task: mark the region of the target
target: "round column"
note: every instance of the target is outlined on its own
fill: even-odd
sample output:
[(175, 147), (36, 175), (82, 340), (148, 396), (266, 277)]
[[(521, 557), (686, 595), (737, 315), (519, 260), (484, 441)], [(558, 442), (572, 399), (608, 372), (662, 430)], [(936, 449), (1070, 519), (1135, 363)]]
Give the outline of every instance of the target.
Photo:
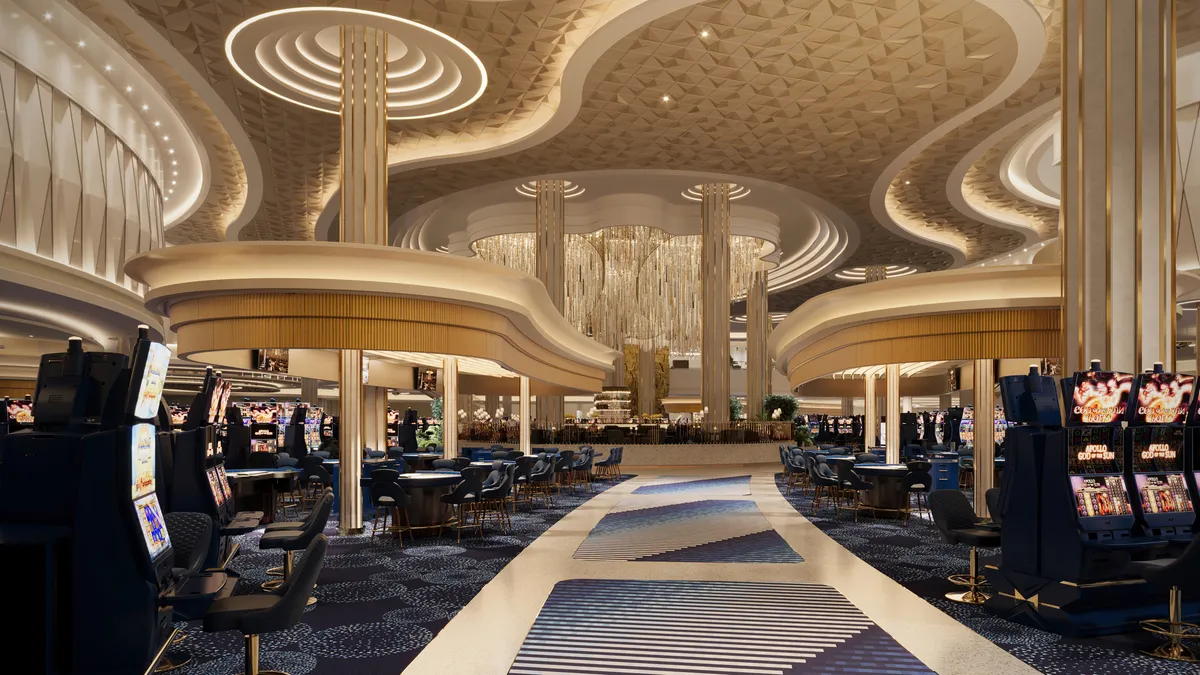
[(459, 408), (457, 366), (457, 357), (448, 356), (443, 359), (442, 381), (443, 385), (443, 417), (442, 421), (443, 443), (443, 457), (452, 459), (458, 456), (458, 436)]
[[(564, 180), (540, 180), (535, 182), (535, 250), (536, 275), (544, 284), (554, 305), (562, 314), (565, 306), (565, 195), (566, 185)], [(562, 426), (564, 407), (562, 395), (539, 395), (536, 416), (539, 425), (545, 428)]]
[(770, 380), (770, 358), (768, 354), (767, 343), (771, 327), (768, 305), (767, 272), (764, 268), (755, 270), (747, 298), (747, 328), (746, 332), (747, 348), (747, 417), (752, 420), (760, 418), (763, 412), (763, 399), (771, 393)]
[(976, 515), (985, 518), (989, 516), (986, 503), (986, 491), (995, 486), (994, 459), (995, 454), (993, 417), (994, 403), (994, 378), (993, 361), (989, 359), (978, 359), (973, 362), (974, 366), (974, 461), (975, 465), (974, 478), (974, 503)]
[(361, 477), (362, 453), (364, 444), (363, 419), (362, 350), (341, 350), (340, 355), (339, 382), (340, 412), (339, 417), (339, 532), (346, 535), (362, 529)]
[(1091, 359), (1101, 359), (1105, 368), (1138, 373), (1160, 360), (1168, 370), (1174, 370), (1175, 314), (1175, 131), (1175, 0), (1065, 0), (1062, 51), (1061, 257), (1063, 278), (1064, 369), (1067, 374), (1085, 368)]
[(877, 445), (878, 422), (876, 388), (876, 378), (869, 373), (864, 379), (864, 447), (869, 448)]
[(701, 271), (702, 331), (701, 351), (702, 373), (702, 406), (709, 410), (704, 421), (715, 423), (729, 423), (730, 371), (729, 359), (730, 251), (730, 187), (727, 182), (701, 185)]
[(901, 411), (899, 389), (900, 379), (899, 364), (887, 364), (886, 369), (886, 459), (887, 463), (898, 463), (900, 459), (900, 415)]

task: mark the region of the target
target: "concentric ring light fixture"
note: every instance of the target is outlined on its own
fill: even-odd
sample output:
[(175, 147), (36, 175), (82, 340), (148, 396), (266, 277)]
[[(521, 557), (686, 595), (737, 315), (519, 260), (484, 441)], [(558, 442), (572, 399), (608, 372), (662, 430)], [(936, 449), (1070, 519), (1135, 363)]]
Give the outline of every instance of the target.
[(444, 33), (408, 19), (360, 9), (324, 7), (299, 7), (266, 12), (246, 20), (231, 31), (225, 43), (226, 56), (237, 72), (260, 89), (289, 102), (323, 112), (340, 114), (341, 26), (364, 26), (376, 28), (388, 34), (387, 100), (388, 120), (407, 120), (434, 117), (461, 110), (479, 99), (487, 85), (487, 75), (481, 60), (463, 44)]
[[(867, 268), (860, 266), (856, 267), (845, 268), (835, 273), (833, 277), (841, 281), (854, 282), (866, 282)], [(907, 265), (887, 265), (885, 268), (886, 278), (893, 278), (911, 275), (918, 272), (918, 268)]]
[[(585, 188), (577, 184), (570, 181), (564, 181), (564, 199), (568, 199), (579, 196), (585, 192)], [(532, 198), (536, 198), (536, 181), (529, 181), (516, 186), (515, 191), (519, 194), (525, 197)]]
[[(730, 201), (740, 199), (749, 195), (751, 191), (748, 187), (734, 183), (729, 183), (730, 192), (729, 197)], [(680, 193), (686, 199), (697, 202), (702, 201), (702, 185), (696, 185)]]

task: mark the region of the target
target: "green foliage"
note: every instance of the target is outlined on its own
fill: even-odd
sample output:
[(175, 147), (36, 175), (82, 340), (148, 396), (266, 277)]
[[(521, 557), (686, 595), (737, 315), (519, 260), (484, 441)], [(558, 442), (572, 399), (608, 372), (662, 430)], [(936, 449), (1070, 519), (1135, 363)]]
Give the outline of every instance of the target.
[[(443, 398), (439, 397), (433, 399), (431, 406), (432, 410), (432, 417), (436, 420), (441, 420), (443, 417)], [(439, 433), (440, 435), (440, 428)]]
[(811, 444), (811, 437), (809, 429), (806, 424), (794, 424), (794, 440), (797, 446), (804, 447)]
[(774, 420), (773, 414), (776, 409), (781, 411), (778, 417), (778, 421), (793, 421), (799, 404), (794, 396), (785, 394), (772, 394), (764, 397), (763, 402), (763, 407), (764, 419), (769, 420)]
[(423, 431), (418, 430), (416, 434), (419, 448), (425, 448), (434, 445), (442, 446), (442, 430), (440, 425), (434, 425)]
[(731, 396), (729, 404), (730, 408), (730, 420), (737, 420), (742, 418), (743, 414), (743, 406), (741, 401), (739, 398)]

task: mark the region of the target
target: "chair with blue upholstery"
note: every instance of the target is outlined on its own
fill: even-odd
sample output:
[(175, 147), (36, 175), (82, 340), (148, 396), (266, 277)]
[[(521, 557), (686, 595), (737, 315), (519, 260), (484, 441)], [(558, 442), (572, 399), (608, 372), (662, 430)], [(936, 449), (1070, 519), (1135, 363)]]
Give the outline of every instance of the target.
[[(441, 502), (454, 507), (456, 512), (456, 522), (453, 526), (457, 531), (457, 541), (461, 542), (461, 534), (463, 529), (474, 528), (482, 535), (481, 522), (477, 516), (475, 525), (469, 525), (468, 521), (479, 501), (482, 490), (483, 477), (487, 470), (480, 467), (469, 467), (462, 470), (462, 480), (451, 493), (442, 495)], [(442, 525), (439, 529), (439, 538), (445, 526)]]
[(577, 481), (583, 482), (590, 493), (592, 491), (591, 480), (592, 469), (595, 455), (595, 450), (590, 446), (580, 446), (580, 456), (572, 465), (573, 478)]
[(532, 501), (535, 495), (542, 497), (544, 505), (553, 506), (553, 498), (552, 489), (554, 485), (556, 476), (556, 459), (553, 454), (543, 453), (538, 455), (537, 461), (533, 467), (526, 485), (529, 492), (529, 496), (532, 508)]
[(934, 522), (946, 541), (953, 545), (966, 544), (971, 546), (969, 557), (969, 575), (954, 575), (948, 578), (949, 582), (969, 588), (965, 592), (945, 594), (950, 600), (967, 604), (982, 605), (990, 596), (980, 590), (986, 583), (978, 568), (978, 547), (994, 548), (1001, 545), (1001, 536), (999, 530), (983, 527), (982, 519), (976, 516), (973, 506), (960, 490), (947, 489), (934, 491), (929, 494), (929, 504)]

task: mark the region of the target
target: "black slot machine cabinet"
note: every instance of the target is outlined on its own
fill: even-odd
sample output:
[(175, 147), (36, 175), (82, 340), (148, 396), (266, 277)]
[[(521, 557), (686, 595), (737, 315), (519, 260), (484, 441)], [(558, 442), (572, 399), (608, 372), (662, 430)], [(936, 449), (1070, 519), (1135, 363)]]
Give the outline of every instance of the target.
[(1194, 376), (1163, 372), (1161, 363), (1156, 363), (1153, 371), (1138, 375), (1132, 391), (1124, 437), (1126, 480), (1131, 489), (1131, 501), (1142, 535), (1186, 545), (1192, 539), (1195, 514), (1186, 478), (1184, 426), (1194, 387)]
[[(51, 528), (67, 533), (54, 590), (59, 599), (54, 613), (46, 622), (29, 621), (21, 602), (44, 591), (18, 583), (7, 600), (5, 610), (23, 618), (20, 624), (50, 627), (49, 672), (89, 674), (144, 672), (172, 634), (171, 612), (159, 601), (172, 592), (171, 568), (174, 556), (156, 492), (156, 420), (171, 353), (163, 344), (150, 341), (147, 328), (141, 328), (132, 359), (120, 354), (86, 353), (74, 340), (62, 362), (42, 362), (34, 406), (37, 425), (31, 433), (7, 437), (3, 449), (4, 461), (0, 471), (0, 522), (32, 529)], [(6, 550), (0, 553), (7, 563), (20, 563)]]
[(1200, 505), (1200, 393), (1194, 390), (1188, 414), (1185, 420), (1184, 433), (1185, 477), (1193, 505)]
[(283, 437), (284, 441), (283, 450), (292, 458), (299, 462), (303, 460), (309, 452), (306, 435), (306, 425), (308, 413), (308, 407), (298, 402), (291, 411), (291, 415), (284, 429)]
[(225, 466), (231, 469), (243, 469), (249, 467), (250, 439), (250, 431), (249, 426), (242, 414), (242, 408), (237, 405), (227, 405), (225, 409), (225, 422), (222, 427), (224, 431), (224, 436), (221, 443)]
[(957, 445), (962, 443), (960, 432), (960, 427), (963, 415), (964, 409), (960, 407), (952, 407), (948, 409), (943, 417), (943, 437), (942, 442), (947, 445)]
[(213, 537), (206, 561), (207, 568), (218, 567), (227, 557), (231, 545), (230, 536), (248, 531), (241, 523), (231, 529), (238, 517), (233, 504), (233, 494), (225, 473), (224, 458), (216, 429), (223, 423), (231, 388), (230, 384), (209, 367), (202, 387), (193, 400), (183, 431), (176, 433), (176, 450), (173, 492), (172, 511), (206, 513), (224, 536)]

